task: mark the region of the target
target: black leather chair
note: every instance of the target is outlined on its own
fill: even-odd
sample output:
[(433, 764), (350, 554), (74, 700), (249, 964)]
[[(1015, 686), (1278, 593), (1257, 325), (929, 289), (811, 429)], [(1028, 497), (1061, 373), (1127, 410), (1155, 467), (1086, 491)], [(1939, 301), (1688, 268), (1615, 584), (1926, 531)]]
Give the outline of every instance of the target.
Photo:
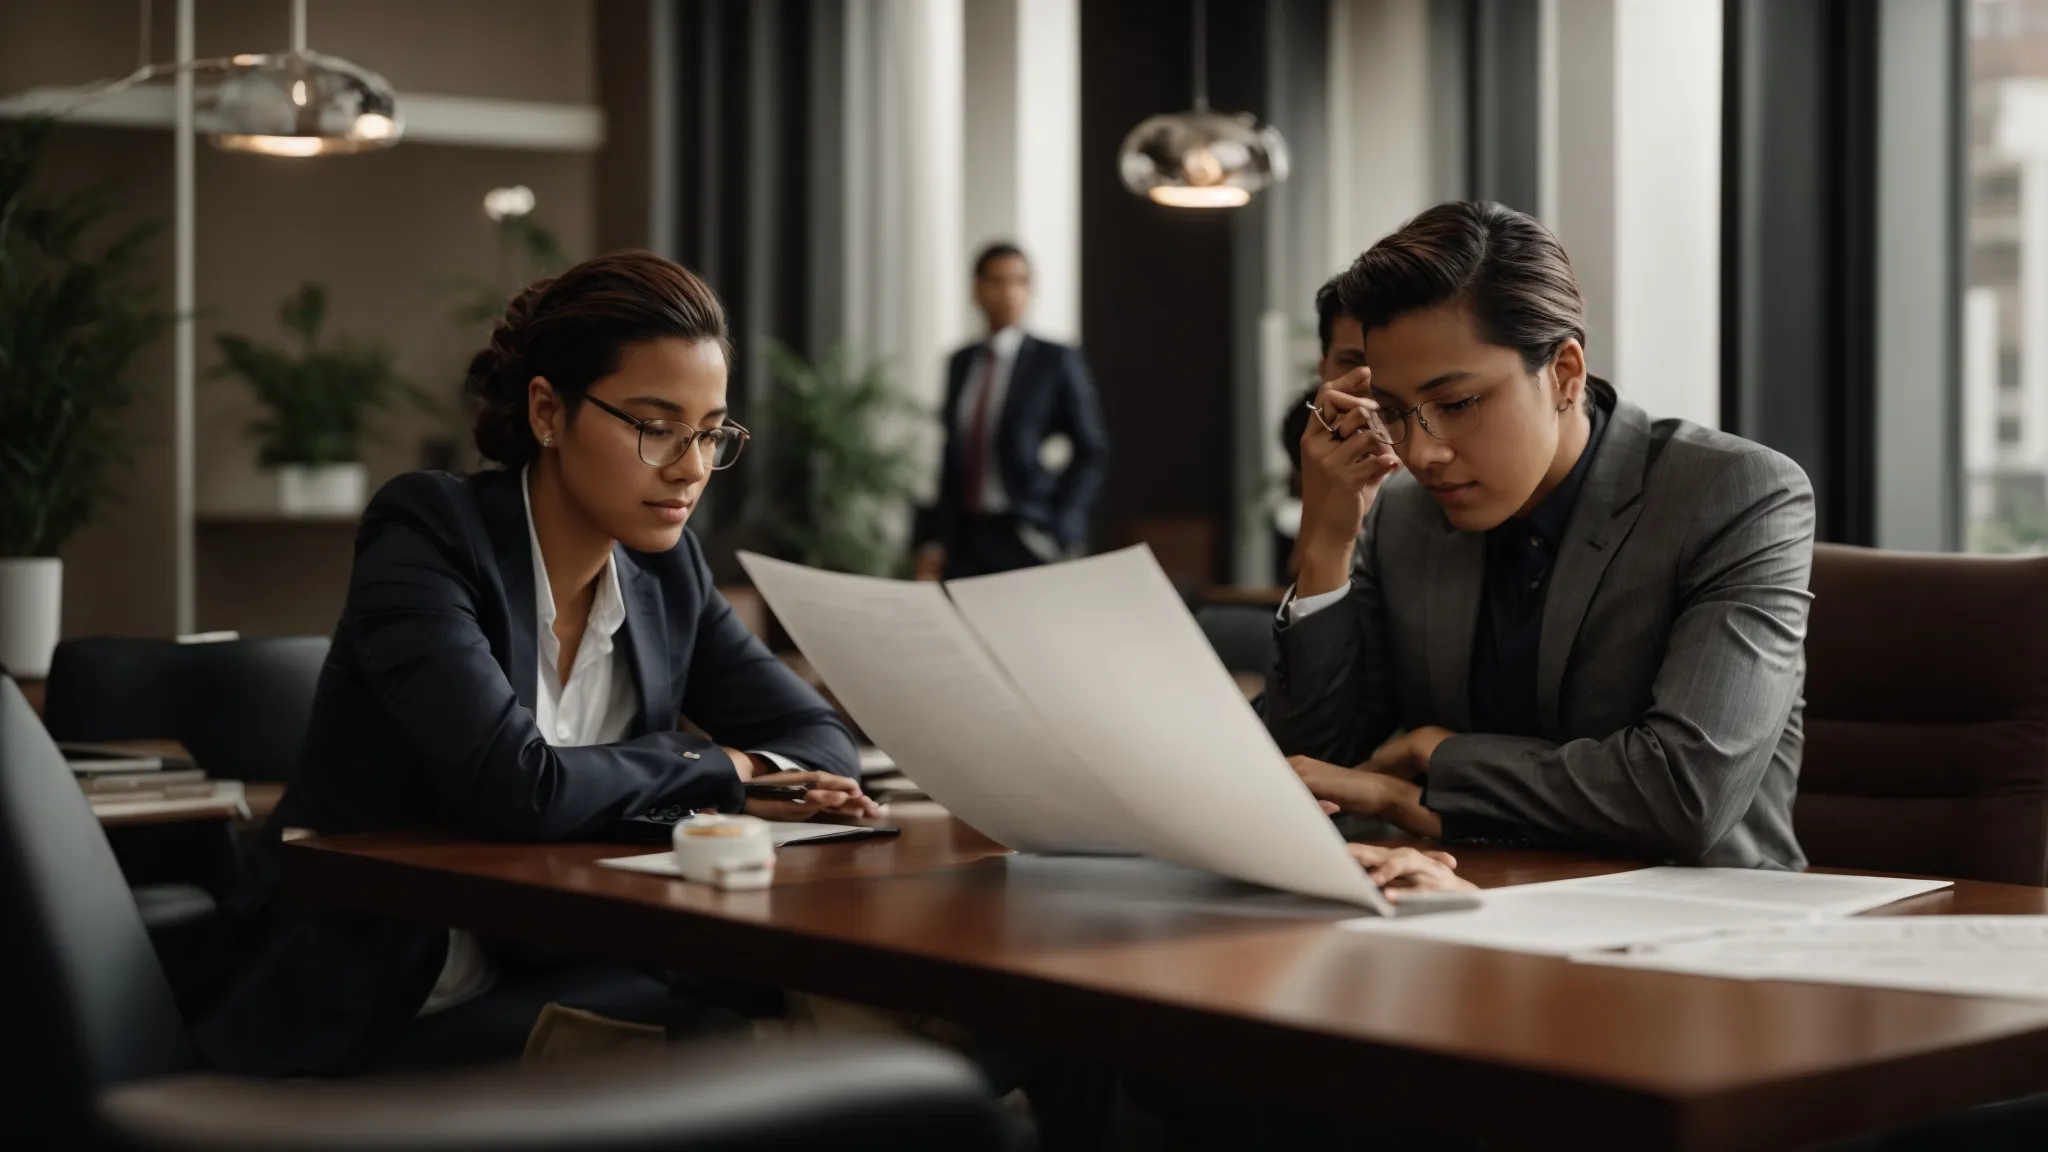
[(172, 738), (181, 742), (211, 777), (287, 783), (294, 777), (320, 674), (331, 643), (324, 635), (249, 639), (183, 644), (171, 640), (109, 637), (79, 639), (61, 644), (53, 657), (44, 712), (45, 725), (59, 741), (111, 741), (144, 738)]
[(1203, 604), (1195, 610), (1195, 617), (1205, 636), (1228, 670), (1234, 673), (1266, 675), (1277, 660), (1274, 610), (1262, 606), (1239, 604)]
[(319, 676), (332, 642), (324, 635), (249, 639), (188, 646), (183, 671), (188, 686), (175, 734), (210, 777), (251, 781), (293, 781), (310, 719)]
[[(54, 740), (84, 742), (182, 738), (188, 710), (191, 655), (198, 646), (158, 638), (90, 637), (64, 641), (54, 652), (45, 692), (42, 722)], [(182, 993), (196, 993), (208, 977), (217, 905), (215, 890), (229, 886), (236, 871), (236, 846), (231, 836), (218, 827), (153, 825), (123, 830), (120, 859), (131, 876), (134, 898), (164, 962)]]
[(59, 741), (107, 741), (176, 738), (183, 708), (183, 671), (192, 646), (165, 639), (121, 637), (92, 637), (65, 641), (54, 652), (46, 684), (43, 721), (51, 735)]
[(484, 1070), (425, 1078), (273, 1083), (197, 1072), (187, 1037), (106, 840), (50, 737), (12, 680), (0, 676), (0, 941), (0, 986), (9, 989), (11, 1045), (32, 1056), (10, 1074), (10, 1105), (0, 1124), (7, 1146), (158, 1149), (414, 1150), (578, 1148), (620, 1150), (794, 1150), (881, 1147), (904, 1151), (1002, 1149), (1006, 1129), (976, 1072), (949, 1052), (899, 1041), (715, 1042), (629, 1063), (598, 1060)]

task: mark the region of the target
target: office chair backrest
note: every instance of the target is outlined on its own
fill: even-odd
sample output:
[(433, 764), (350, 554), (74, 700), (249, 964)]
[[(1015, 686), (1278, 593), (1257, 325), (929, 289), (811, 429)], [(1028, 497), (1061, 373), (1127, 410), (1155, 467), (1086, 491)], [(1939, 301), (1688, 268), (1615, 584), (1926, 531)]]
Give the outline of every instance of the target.
[(1805, 752), (1794, 824), (1811, 863), (2036, 885), (2048, 884), (2048, 560), (1904, 554), (1821, 544), (1815, 549), (1809, 636)]
[[(54, 742), (13, 680), (0, 676), (0, 943), (10, 1022), (27, 1022), (10, 1030), (10, 1045), (29, 1056), (24, 1106), (41, 1113), (42, 1124), (24, 1129), (76, 1128), (59, 1122), (83, 1117), (93, 1092), (105, 1086), (190, 1068), (192, 1060), (186, 1032), (128, 889), (96, 818)], [(11, 1110), (3, 1122), (14, 1128), (18, 1120)]]
[(1274, 610), (1261, 606), (1237, 604), (1206, 604), (1196, 609), (1195, 616), (1205, 635), (1228, 670), (1234, 673), (1267, 674), (1277, 661)]
[(166, 639), (95, 637), (65, 641), (55, 649), (47, 682), (43, 718), (49, 732), (58, 741), (100, 741), (175, 738), (183, 708), (183, 670), (192, 647)]
[(295, 778), (319, 680), (331, 643), (323, 636), (250, 639), (191, 646), (186, 657), (186, 676), (190, 688), (176, 732), (197, 764), (212, 777), (289, 783)]

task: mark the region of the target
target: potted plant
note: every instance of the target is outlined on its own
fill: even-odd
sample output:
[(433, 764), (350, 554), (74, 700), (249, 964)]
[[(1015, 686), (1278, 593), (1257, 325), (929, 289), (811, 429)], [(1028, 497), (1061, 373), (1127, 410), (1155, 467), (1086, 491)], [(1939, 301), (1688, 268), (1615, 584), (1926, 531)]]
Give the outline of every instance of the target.
[(219, 334), (216, 341), (222, 360), (215, 374), (241, 377), (268, 410), (248, 427), (260, 440), (260, 462), (276, 476), (280, 510), (287, 515), (352, 514), (362, 511), (366, 495), (366, 476), (360, 453), (366, 415), (402, 396), (426, 407), (425, 398), (395, 372), (393, 351), (382, 346), (351, 342), (322, 343), (321, 334), (328, 310), (325, 287), (309, 281), (282, 302), (278, 313), (281, 324), (297, 341), (295, 351), (268, 347), (236, 334)]
[[(509, 302), (536, 280), (561, 272), (571, 264), (555, 234), (533, 218), (537, 198), (528, 186), (518, 185), (491, 189), (483, 198), (483, 210), (495, 236), (496, 258), (491, 276), (463, 276), (441, 281), (435, 287), (455, 299), (451, 319), (480, 342), (487, 339), (493, 325), (502, 317)], [(422, 445), (422, 467), (452, 471), (463, 467), (463, 437), (453, 431), (429, 437)]]
[(526, 185), (492, 188), (483, 199), (483, 208), (496, 236), (496, 270), (491, 277), (463, 277), (448, 281), (446, 286), (460, 298), (452, 316), (464, 328), (488, 328), (502, 316), (509, 301), (535, 280), (564, 271), (570, 263), (556, 235), (533, 218), (537, 198)]
[(748, 519), (765, 552), (798, 563), (834, 571), (873, 575), (899, 574), (907, 559), (895, 529), (915, 498), (919, 465), (905, 441), (920, 408), (901, 394), (885, 363), (875, 361), (853, 371), (850, 354), (843, 348), (831, 350), (815, 365), (784, 345), (770, 341), (764, 349), (771, 382), (763, 421), (762, 460), (754, 475)]
[(14, 676), (46, 676), (60, 627), (62, 576), (59, 548), (71, 534), (90, 520), (116, 464), (124, 463), (130, 435), (116, 420), (137, 391), (127, 369), (135, 354), (159, 335), (169, 319), (132, 280), (136, 254), (155, 226), (142, 223), (108, 238), (101, 235), (109, 207), (98, 190), (47, 199), (30, 196), (27, 185), (54, 122), (36, 119), (0, 125), (0, 628), (0, 661)]

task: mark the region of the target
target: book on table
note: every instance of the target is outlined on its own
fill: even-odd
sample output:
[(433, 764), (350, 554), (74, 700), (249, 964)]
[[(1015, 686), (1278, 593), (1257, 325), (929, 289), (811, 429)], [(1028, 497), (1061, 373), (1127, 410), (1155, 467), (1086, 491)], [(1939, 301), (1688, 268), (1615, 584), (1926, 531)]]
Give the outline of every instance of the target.
[(174, 755), (168, 756), (121, 745), (84, 742), (59, 742), (58, 747), (74, 773), (85, 777), (114, 773), (154, 772), (169, 770), (189, 770), (196, 767), (190, 759)]

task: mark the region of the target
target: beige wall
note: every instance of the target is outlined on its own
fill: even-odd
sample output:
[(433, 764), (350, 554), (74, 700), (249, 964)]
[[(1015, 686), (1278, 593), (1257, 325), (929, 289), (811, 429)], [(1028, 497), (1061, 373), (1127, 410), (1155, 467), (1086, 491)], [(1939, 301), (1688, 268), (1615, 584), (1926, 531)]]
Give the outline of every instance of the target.
[[(201, 510), (247, 496), (264, 484), (244, 428), (256, 411), (243, 383), (209, 378), (215, 334), (226, 331), (277, 340), (276, 302), (308, 278), (329, 286), (330, 334), (382, 342), (396, 349), (401, 372), (446, 403), (443, 418), (406, 411), (384, 419), (365, 456), (373, 485), (418, 465), (423, 438), (461, 432), (458, 390), (462, 367), (483, 336), (451, 320), (447, 281), (498, 269), (494, 232), (479, 209), (490, 187), (521, 182), (536, 190), (539, 219), (557, 232), (572, 258), (590, 252), (596, 236), (596, 156), (403, 144), (387, 153), (297, 161), (224, 154), (201, 145), (197, 173), (198, 418), (196, 478)], [(400, 90), (573, 103), (596, 103), (592, 3), (566, 0), (327, 0), (309, 6), (309, 45), (382, 71)], [(173, 629), (169, 359), (167, 340), (134, 366), (146, 388), (128, 423), (145, 434), (116, 501), (68, 545), (64, 634), (163, 634)], [(197, 536), (198, 626), (263, 634), (328, 631), (339, 609), (350, 552), (347, 526), (205, 522)], [(0, 4), (0, 93), (115, 74), (131, 68), (137, 52), (136, 8), (123, 0), (68, 0), (63, 4)], [(83, 127), (61, 132), (45, 177), (52, 188), (117, 176), (123, 211), (168, 222), (171, 210), (170, 140), (167, 132)], [(197, 36), (200, 55), (279, 47), (287, 41), (287, 6), (279, 0), (201, 0)], [(164, 305), (170, 302), (169, 230), (151, 254)], [(156, 3), (156, 56), (169, 57), (172, 4)]]

